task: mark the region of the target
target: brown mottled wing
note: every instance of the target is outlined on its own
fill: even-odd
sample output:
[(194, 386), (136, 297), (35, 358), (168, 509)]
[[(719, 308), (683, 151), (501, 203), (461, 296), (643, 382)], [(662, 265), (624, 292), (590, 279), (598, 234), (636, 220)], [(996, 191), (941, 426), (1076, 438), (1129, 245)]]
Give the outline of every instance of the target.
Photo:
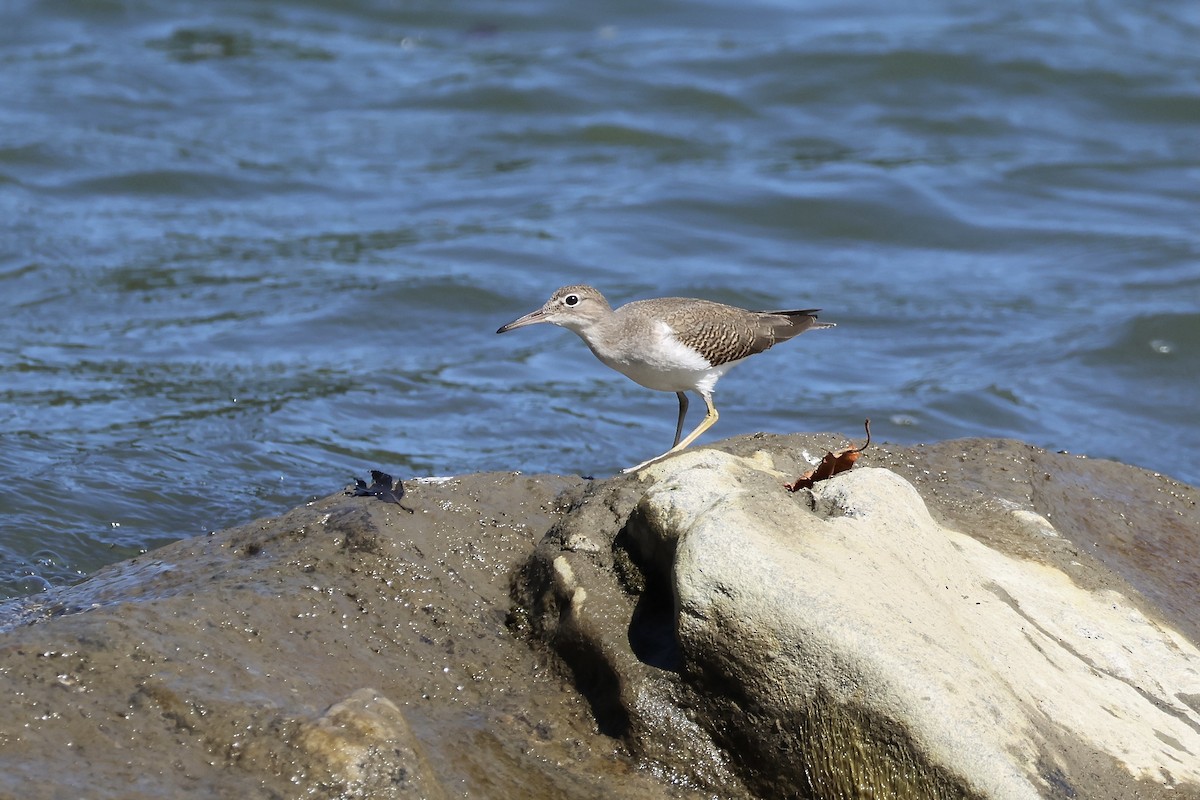
[(675, 332), (676, 337), (680, 342), (702, 354), (713, 366), (738, 360), (766, 350), (778, 342), (787, 340), (814, 326), (816, 310), (771, 312), (755, 312), (721, 304), (698, 300), (677, 305), (664, 315), (664, 320)]

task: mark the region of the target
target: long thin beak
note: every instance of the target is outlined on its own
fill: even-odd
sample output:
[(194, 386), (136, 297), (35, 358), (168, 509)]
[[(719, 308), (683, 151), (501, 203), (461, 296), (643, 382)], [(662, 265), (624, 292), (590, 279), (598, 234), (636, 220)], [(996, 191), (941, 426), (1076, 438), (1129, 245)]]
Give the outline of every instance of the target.
[(497, 331), (498, 334), (503, 333), (521, 327), (547, 321), (545, 318), (545, 313), (544, 309), (538, 309), (500, 327)]

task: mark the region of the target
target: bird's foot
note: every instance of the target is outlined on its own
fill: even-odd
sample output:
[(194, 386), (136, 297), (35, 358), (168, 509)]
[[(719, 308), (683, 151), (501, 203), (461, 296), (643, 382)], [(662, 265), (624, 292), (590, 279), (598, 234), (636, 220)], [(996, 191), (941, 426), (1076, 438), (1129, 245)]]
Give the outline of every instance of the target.
[(622, 474), (628, 474), (636, 472), (645, 467), (663, 460), (678, 451), (676, 447), (666, 452), (631, 467), (626, 468), (622, 470)]

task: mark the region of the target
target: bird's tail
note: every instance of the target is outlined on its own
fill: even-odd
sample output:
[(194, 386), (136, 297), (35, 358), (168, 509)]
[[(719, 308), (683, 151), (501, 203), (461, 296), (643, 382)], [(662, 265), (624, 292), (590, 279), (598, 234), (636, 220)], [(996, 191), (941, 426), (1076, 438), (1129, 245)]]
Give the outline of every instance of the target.
[(772, 326), (775, 340), (778, 342), (785, 341), (809, 330), (837, 327), (836, 323), (819, 321), (817, 315), (820, 309), (807, 309), (805, 310), (788, 310), (761, 312), (772, 316), (781, 318), (780, 323)]

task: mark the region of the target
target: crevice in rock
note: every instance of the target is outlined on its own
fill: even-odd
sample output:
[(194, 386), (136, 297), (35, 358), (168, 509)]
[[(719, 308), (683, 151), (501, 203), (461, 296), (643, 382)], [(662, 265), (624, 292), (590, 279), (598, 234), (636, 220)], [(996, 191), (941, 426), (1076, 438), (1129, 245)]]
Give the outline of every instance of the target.
[(676, 627), (675, 602), (669, 586), (654, 582), (640, 595), (629, 624), (629, 644), (634, 654), (642, 663), (667, 671), (678, 672), (683, 661), (677, 639)]
[(621, 678), (613, 666), (609, 657), (570, 618), (572, 611), (569, 598), (562, 597), (555, 590), (551, 562), (536, 553), (513, 573), (511, 593), (515, 606), (508, 619), (510, 627), (519, 631), (523, 627), (531, 641), (540, 641), (550, 648), (569, 673), (566, 677), (590, 706), (599, 731), (610, 738), (627, 740), (631, 729), (631, 721), (621, 697)]
[(630, 737), (632, 726), (631, 718), (621, 696), (621, 678), (606, 655), (590, 641), (578, 636), (559, 636), (553, 645), (570, 670), (574, 685), (589, 705), (598, 728), (601, 733), (612, 738), (627, 741)]
[[(636, 510), (614, 538), (613, 547), (615, 573), (623, 589), (637, 599), (628, 627), (628, 642), (636, 658), (643, 663), (656, 668), (678, 673), (682, 663), (677, 632), (678, 604), (671, 577), (671, 568), (674, 561), (675, 541), (663, 542), (646, 534), (643, 516)], [(647, 547), (647, 542), (657, 542), (659, 547)]]

